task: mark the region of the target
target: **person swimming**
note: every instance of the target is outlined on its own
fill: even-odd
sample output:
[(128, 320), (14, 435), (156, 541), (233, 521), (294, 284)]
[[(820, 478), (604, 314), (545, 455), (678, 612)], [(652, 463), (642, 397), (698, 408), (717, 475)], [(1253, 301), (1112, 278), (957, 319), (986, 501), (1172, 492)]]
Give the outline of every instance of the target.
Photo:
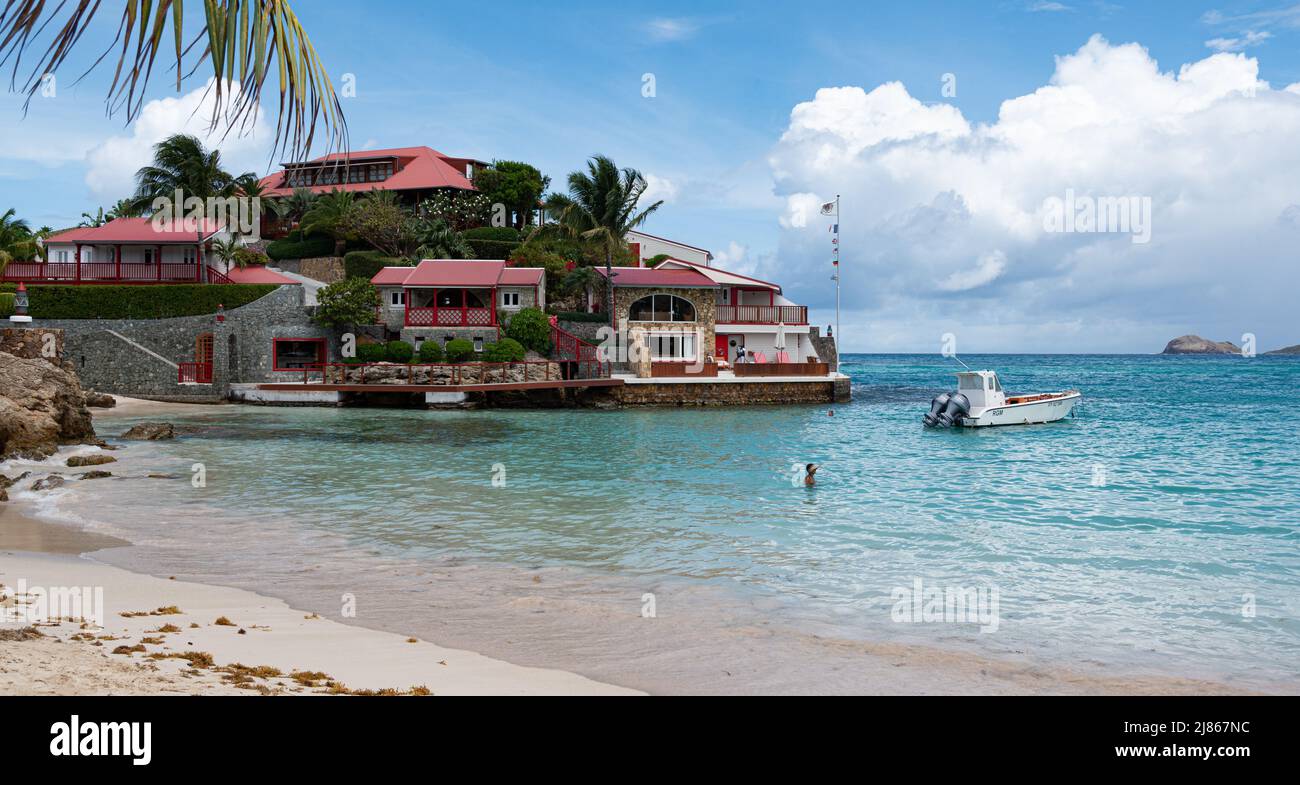
[(805, 486), (812, 486), (816, 484), (815, 475), (820, 467), (816, 464), (812, 463), (808, 463), (805, 468), (806, 474), (804, 481)]

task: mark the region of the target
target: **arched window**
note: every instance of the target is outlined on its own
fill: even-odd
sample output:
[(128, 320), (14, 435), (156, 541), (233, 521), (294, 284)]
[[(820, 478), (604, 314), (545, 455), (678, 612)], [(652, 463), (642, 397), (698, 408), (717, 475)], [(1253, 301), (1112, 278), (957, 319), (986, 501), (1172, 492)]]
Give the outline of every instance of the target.
[(629, 310), (629, 320), (636, 322), (696, 322), (696, 308), (692, 302), (679, 296), (666, 294), (656, 294), (641, 298), (633, 302)]

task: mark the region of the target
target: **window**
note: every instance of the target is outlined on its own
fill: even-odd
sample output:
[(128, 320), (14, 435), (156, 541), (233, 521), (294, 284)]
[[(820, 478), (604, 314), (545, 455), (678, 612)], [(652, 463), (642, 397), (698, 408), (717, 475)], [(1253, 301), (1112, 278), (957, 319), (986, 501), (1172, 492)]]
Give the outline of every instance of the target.
[(153, 264), (155, 260), (154, 261), (154, 256), (155, 250), (151, 248), (147, 248), (143, 250), (143, 262), (146, 264)]
[(273, 371), (292, 371), (319, 365), (325, 363), (325, 339), (273, 339)]
[(629, 310), (629, 320), (634, 321), (675, 322), (696, 322), (696, 313), (694, 304), (685, 298), (666, 294), (656, 294), (647, 296), (633, 302)]
[(183, 262), (187, 264), (192, 264), (196, 263), (196, 248), (187, 246), (183, 248)]
[(405, 290), (396, 290), (390, 292), (390, 307), (405, 307)]
[(645, 335), (645, 345), (649, 352), (652, 361), (695, 361), (697, 357), (697, 335), (693, 333), (653, 333)]
[(520, 301), (520, 296), (518, 292), (502, 292), (501, 297), (501, 303), (502, 307), (510, 308), (511, 307), (519, 307)]

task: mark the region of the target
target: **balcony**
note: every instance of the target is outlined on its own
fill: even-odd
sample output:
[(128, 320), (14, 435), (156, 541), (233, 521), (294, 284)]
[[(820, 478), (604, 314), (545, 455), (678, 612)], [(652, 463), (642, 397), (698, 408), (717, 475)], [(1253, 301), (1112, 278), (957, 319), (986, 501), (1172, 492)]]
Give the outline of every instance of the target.
[(8, 282), (76, 284), (80, 283), (190, 283), (199, 282), (228, 283), (229, 279), (209, 267), (204, 277), (204, 268), (194, 262), (185, 263), (127, 262), (111, 262), (12, 262), (6, 267), (0, 280)]
[(783, 323), (787, 325), (807, 325), (807, 307), (796, 305), (750, 305), (728, 306), (717, 306), (716, 324), (764, 324), (773, 325)]
[(405, 314), (405, 325), (409, 327), (490, 327), (496, 325), (494, 312), (492, 308), (469, 307), (407, 307)]

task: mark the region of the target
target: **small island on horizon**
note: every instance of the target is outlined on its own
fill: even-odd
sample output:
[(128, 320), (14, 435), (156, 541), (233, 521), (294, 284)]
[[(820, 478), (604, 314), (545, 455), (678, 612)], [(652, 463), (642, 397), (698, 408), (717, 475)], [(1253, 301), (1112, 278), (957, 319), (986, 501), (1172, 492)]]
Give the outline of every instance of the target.
[[(1230, 341), (1215, 342), (1193, 334), (1187, 334), (1169, 341), (1161, 354), (1171, 355), (1188, 354), (1221, 355), (1242, 354), (1242, 349)], [(1300, 344), (1262, 353), (1268, 355), (1300, 355)]]

